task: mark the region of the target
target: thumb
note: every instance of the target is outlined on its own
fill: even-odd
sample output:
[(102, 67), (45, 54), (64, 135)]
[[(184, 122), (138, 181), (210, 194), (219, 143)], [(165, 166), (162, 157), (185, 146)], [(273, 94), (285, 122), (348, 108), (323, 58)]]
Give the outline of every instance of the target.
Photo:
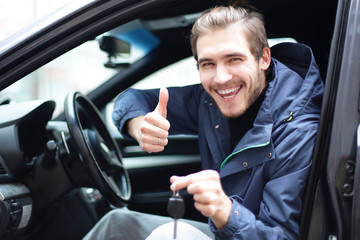
[(159, 94), (159, 102), (155, 110), (156, 111), (163, 117), (166, 118), (167, 116), (167, 105), (169, 98), (169, 94), (167, 89), (165, 88), (161, 88)]

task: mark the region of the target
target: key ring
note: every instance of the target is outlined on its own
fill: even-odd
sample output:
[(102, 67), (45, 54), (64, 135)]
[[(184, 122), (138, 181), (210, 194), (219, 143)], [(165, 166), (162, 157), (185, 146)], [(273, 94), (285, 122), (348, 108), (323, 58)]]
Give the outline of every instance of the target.
[(178, 196), (179, 195), (179, 191), (176, 190), (176, 183), (173, 183), (173, 196)]

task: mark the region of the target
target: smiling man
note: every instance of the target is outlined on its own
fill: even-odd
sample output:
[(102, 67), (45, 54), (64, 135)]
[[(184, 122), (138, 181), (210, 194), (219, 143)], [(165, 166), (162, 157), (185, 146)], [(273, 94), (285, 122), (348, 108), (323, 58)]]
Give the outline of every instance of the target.
[[(193, 54), (198, 64), (201, 84), (187, 87), (143, 91), (131, 89), (120, 95), (115, 104), (113, 115), (114, 123), (125, 137), (134, 137), (146, 152), (161, 152), (167, 144), (169, 134), (197, 134), (199, 138), (199, 145), (204, 171), (185, 176), (173, 176), (170, 180), (172, 190), (185, 189), (194, 196), (195, 208), (209, 218), (210, 237), (218, 239), (297, 239), (299, 235), (299, 221), (302, 204), (302, 198), (311, 164), (311, 158), (317, 130), (323, 91), (323, 84), (310, 48), (302, 44), (284, 43), (269, 49), (262, 17), (259, 13), (242, 8), (228, 7), (218, 7), (204, 12), (193, 26), (191, 40)], [(157, 226), (153, 224), (157, 216), (147, 217), (129, 217), (140, 213), (125, 214), (121, 212), (112, 215), (112, 227), (119, 227), (126, 218), (138, 219), (143, 224), (140, 228), (147, 228), (146, 234)], [(114, 217), (122, 214), (122, 219)], [(107, 224), (108, 229), (113, 228)]]
[(216, 103), (223, 116), (230, 118), (234, 118), (242, 115), (252, 105), (266, 85), (266, 81), (265, 72), (269, 67), (271, 59), (266, 37), (262, 44), (261, 55), (254, 56), (249, 47), (248, 41), (246, 38), (244, 27), (241, 21), (224, 28), (217, 29), (213, 31), (204, 33), (197, 38), (196, 47), (197, 55), (196, 53), (201, 82), (204, 88)]

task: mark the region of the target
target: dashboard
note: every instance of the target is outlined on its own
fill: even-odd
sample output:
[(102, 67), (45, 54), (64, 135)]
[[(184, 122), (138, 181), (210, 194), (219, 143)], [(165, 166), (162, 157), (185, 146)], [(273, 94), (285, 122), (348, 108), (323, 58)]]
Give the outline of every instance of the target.
[[(31, 102), (2, 105), (0, 107), (0, 204), (0, 238), (10, 235), (15, 236), (25, 230), (28, 226), (31, 219), (39, 218), (47, 205), (68, 189), (71, 184), (67, 178), (63, 167), (58, 160), (61, 139), (59, 138), (60, 128), (56, 128), (50, 121), (55, 108), (55, 101), (33, 101)], [(66, 123), (60, 125), (66, 130)]]

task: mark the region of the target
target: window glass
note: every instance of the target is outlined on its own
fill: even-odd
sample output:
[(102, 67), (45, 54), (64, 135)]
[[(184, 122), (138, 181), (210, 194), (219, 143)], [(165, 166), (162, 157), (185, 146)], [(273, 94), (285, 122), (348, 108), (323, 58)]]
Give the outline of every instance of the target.
[(63, 1), (55, 0), (0, 0), (0, 41), (10, 36), (31, 23), (64, 6), (74, 0), (61, 0)]
[(50, 99), (55, 100), (57, 106), (55, 110), (54, 116), (63, 111), (64, 98), (67, 93), (73, 90), (79, 91), (85, 94), (106, 80), (111, 76), (117, 72), (113, 69), (105, 68), (104, 64), (107, 60), (107, 56), (105, 52), (100, 51), (97, 41), (89, 41), (59, 57), (23, 78), (4, 90), (0, 92), (0, 101), (20, 102), (38, 99)]
[(196, 62), (193, 57), (189, 57), (166, 67), (152, 74), (145, 78), (141, 81), (133, 85), (132, 87), (138, 89), (146, 89), (166, 87), (177, 86), (182, 86), (200, 83), (199, 73), (196, 67)]
[(109, 68), (104, 66), (110, 60), (115, 63), (122, 63), (131, 64), (142, 58), (158, 46), (159, 42), (157, 38), (143, 28), (138, 28), (137, 25), (132, 24), (135, 28), (128, 28), (124, 31), (116, 35), (116, 37), (128, 43), (130, 47), (130, 54), (116, 54), (110, 57), (107, 53), (101, 50), (99, 44), (101, 37), (106, 35), (99, 36), (97, 39), (86, 42), (78, 47), (62, 55), (23, 78), (18, 81), (4, 90), (0, 92), (0, 102), (20, 102), (38, 99), (55, 100), (57, 106), (53, 116), (55, 117), (63, 111), (64, 99), (67, 93), (74, 90), (79, 91), (85, 95), (100, 85), (124, 68)]

